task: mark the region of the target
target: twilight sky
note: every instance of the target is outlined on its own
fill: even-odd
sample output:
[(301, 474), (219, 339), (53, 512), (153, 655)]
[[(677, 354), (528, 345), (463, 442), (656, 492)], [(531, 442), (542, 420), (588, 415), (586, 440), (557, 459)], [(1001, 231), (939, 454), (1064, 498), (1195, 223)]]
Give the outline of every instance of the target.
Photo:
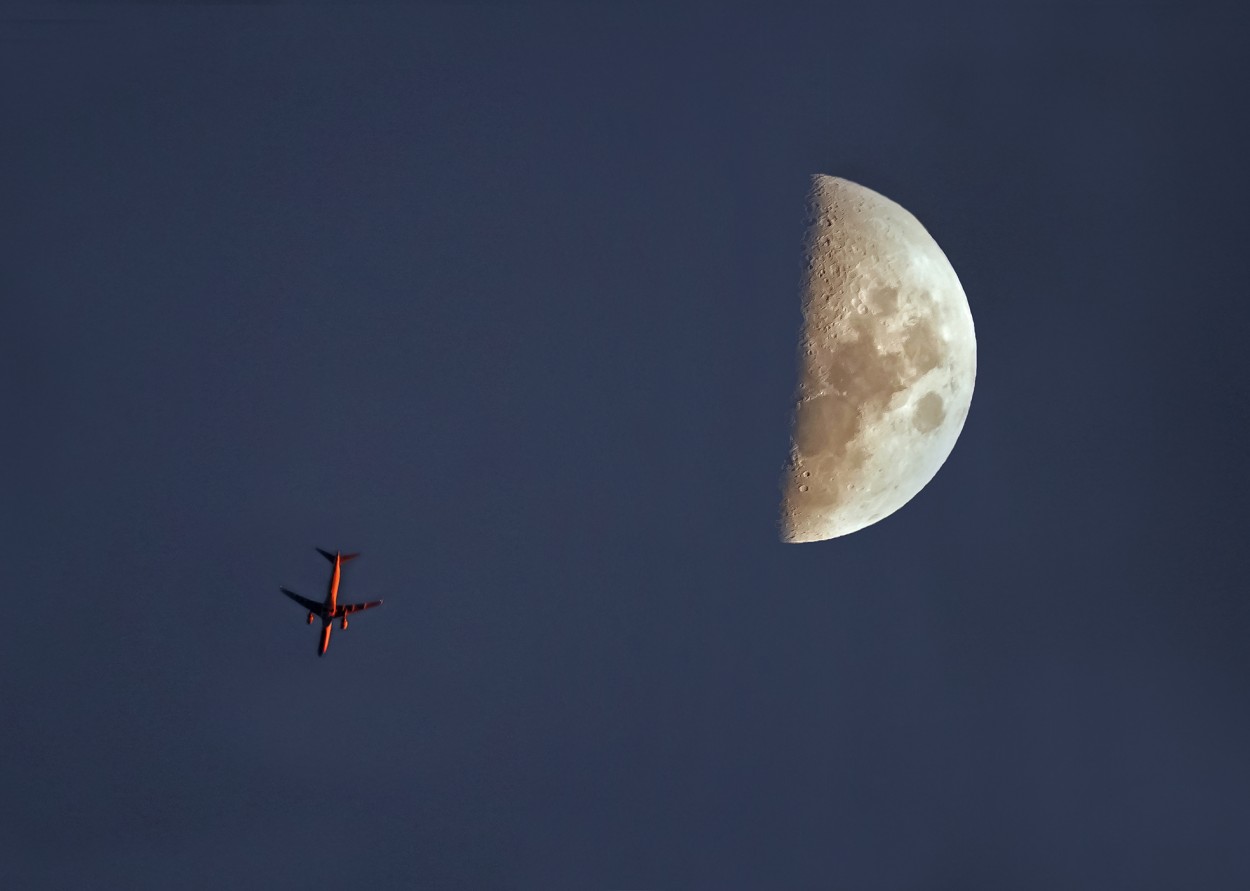
[[(792, 13), (729, 14), (719, 5), (150, 5), (7, 5), (0, 17), (0, 358), (5, 426), (0, 504), (10, 609), (0, 656), (0, 886), (17, 888), (914, 889), (1243, 889), (1250, 885), (1250, 608), (1244, 583), (1247, 281), (1250, 39), (1239, 17), (1192, 6), (850, 4)], [(821, 544), (780, 545), (774, 527), (794, 376), (805, 193), (815, 171), (855, 179), (912, 210), (948, 254), (968, 294), (979, 337), (978, 386), (961, 440), (937, 478), (901, 512), (855, 535)], [(277, 586), (322, 597), (328, 568), (313, 546), (364, 552), (344, 573), (345, 600), (386, 599), (316, 657), (316, 632)]]

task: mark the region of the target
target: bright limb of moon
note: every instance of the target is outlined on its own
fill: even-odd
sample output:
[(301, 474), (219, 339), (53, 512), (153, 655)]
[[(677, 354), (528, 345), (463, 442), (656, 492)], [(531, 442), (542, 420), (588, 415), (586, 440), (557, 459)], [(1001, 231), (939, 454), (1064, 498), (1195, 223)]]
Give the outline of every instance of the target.
[(787, 542), (812, 542), (849, 534), (885, 518), (908, 502), (933, 478), (950, 453), (964, 425), (973, 392), (976, 367), (975, 333), (968, 301), (953, 268), (933, 238), (908, 211), (878, 193), (843, 179), (818, 174), (812, 180), (803, 295), (804, 324), (799, 359), (799, 381), (792, 427), (791, 457), (782, 481), (781, 538)]

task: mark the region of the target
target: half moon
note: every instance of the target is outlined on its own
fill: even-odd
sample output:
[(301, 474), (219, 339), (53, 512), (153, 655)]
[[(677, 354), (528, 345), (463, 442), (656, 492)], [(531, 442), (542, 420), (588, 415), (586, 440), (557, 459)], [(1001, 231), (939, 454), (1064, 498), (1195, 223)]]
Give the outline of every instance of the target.
[(782, 483), (781, 538), (787, 542), (812, 542), (849, 534), (887, 517), (908, 502), (932, 479), (953, 449), (969, 410), (976, 372), (976, 344), (972, 317), (965, 293), (948, 259), (923, 226), (905, 208), (869, 189), (840, 178), (818, 175), (812, 180), (803, 295), (804, 328), (799, 353), (799, 380), (792, 426), (791, 458)]

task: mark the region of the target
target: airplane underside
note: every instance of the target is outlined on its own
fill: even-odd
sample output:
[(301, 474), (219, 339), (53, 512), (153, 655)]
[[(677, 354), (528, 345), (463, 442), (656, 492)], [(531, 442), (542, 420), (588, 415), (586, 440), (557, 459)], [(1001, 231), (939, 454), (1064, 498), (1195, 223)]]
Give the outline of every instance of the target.
[(318, 549), (321, 554), (334, 565), (328, 591), (324, 604), (304, 597), (286, 588), (281, 588), (282, 593), (307, 609), (307, 622), (310, 626), (319, 617), (323, 624), (320, 635), (318, 656), (324, 655), (328, 648), (334, 620), (340, 620), (342, 630), (349, 628), (348, 614), (373, 608), (382, 604), (382, 600), (351, 604), (337, 604), (337, 597), (342, 564), (354, 558), (358, 554), (334, 554)]

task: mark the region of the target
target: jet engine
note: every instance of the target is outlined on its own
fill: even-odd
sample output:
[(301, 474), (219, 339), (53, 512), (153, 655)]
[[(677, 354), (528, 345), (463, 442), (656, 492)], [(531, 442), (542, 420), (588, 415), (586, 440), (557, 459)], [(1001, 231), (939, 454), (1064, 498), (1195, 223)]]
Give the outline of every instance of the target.
[(341, 627), (344, 631), (348, 628), (348, 619), (346, 615), (343, 615), (341, 622)]
[(314, 621), (315, 615), (314, 613), (310, 611), (307, 618), (307, 624), (311, 625)]

